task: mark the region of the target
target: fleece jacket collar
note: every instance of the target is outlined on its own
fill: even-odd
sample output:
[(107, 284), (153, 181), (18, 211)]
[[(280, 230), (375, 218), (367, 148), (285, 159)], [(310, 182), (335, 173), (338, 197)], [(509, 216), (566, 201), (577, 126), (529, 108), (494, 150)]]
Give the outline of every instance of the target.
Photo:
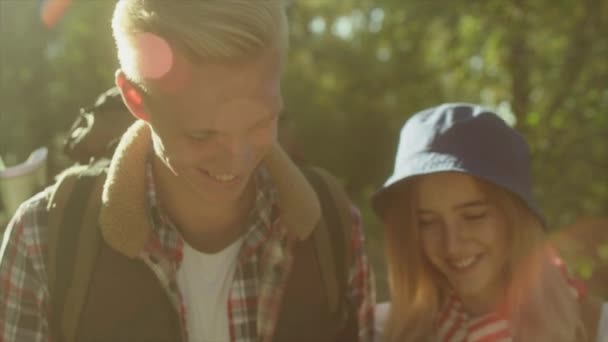
[[(102, 195), (102, 205), (100, 213), (100, 224), (103, 238), (113, 248), (124, 255), (134, 258), (140, 255), (152, 231), (152, 225), (147, 208), (145, 175), (146, 159), (151, 148), (151, 130), (147, 122), (139, 121), (132, 125), (122, 137), (110, 164)], [(263, 161), (278, 191), (281, 220), (292, 237), (303, 240), (309, 236), (321, 217), (321, 209), (319, 200), (313, 188), (300, 170), (277, 143)]]

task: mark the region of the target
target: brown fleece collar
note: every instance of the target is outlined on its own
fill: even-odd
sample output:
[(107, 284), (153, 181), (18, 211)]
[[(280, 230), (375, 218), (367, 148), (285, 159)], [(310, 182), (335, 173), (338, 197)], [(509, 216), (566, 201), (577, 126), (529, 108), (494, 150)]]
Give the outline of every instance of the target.
[[(117, 148), (109, 168), (102, 195), (102, 206), (100, 214), (100, 223), (103, 237), (108, 244), (120, 253), (133, 258), (137, 257), (144, 247), (152, 230), (152, 224), (148, 214), (145, 177), (146, 159), (151, 148), (151, 135), (150, 128), (144, 121), (138, 121), (131, 126), (123, 136)], [(299, 169), (277, 143), (263, 162), (267, 168), (278, 190), (282, 222), (292, 235), (299, 239), (306, 239), (321, 218), (320, 203), (313, 188)]]

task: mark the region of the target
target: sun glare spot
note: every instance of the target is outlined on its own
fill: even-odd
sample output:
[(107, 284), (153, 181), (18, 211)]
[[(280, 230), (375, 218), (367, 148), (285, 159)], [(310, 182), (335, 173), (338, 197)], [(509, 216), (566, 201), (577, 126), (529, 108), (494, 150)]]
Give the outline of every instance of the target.
[(173, 63), (173, 53), (168, 43), (163, 38), (151, 33), (145, 32), (137, 35), (136, 42), (139, 51), (138, 62), (141, 76), (146, 79), (159, 79), (166, 75), (171, 70)]

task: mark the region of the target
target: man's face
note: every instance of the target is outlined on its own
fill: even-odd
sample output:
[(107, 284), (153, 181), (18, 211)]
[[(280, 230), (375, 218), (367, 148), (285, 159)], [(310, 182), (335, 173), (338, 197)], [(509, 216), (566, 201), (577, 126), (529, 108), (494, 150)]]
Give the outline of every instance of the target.
[(165, 84), (163, 80), (156, 81), (144, 103), (150, 115), (149, 122), (152, 128), (155, 153), (181, 186), (207, 201), (220, 204), (237, 200), (244, 191), (254, 171), (276, 141), (278, 116), (282, 108), (282, 99), (280, 89), (280, 65), (278, 53), (268, 53), (256, 59), (242, 64), (193, 64), (176, 54), (172, 71)]

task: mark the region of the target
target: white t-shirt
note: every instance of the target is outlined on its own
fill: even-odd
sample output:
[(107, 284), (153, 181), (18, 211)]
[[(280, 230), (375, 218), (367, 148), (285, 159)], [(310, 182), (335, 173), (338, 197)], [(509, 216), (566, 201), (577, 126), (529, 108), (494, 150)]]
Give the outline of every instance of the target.
[(386, 326), (388, 319), (390, 308), (390, 302), (382, 302), (375, 305), (374, 320), (375, 324), (374, 325), (374, 342), (381, 342), (386, 340), (386, 337), (384, 335), (386, 331)]
[(229, 293), (237, 263), (237, 256), (244, 238), (240, 238), (218, 253), (210, 254), (199, 252), (186, 243), (184, 243), (182, 264), (177, 273), (177, 282), (184, 299), (186, 314), (186, 325), (189, 342), (218, 342), (229, 341), (229, 333), (227, 305)]
[(597, 342), (608, 342), (608, 302), (607, 302), (602, 305), (600, 316), (600, 320), (598, 326)]

